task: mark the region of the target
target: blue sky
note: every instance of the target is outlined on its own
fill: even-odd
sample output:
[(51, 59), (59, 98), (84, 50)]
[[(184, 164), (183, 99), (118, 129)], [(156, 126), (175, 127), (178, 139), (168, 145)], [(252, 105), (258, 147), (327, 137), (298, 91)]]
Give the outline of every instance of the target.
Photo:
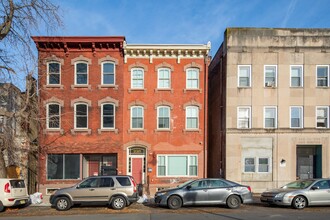
[(330, 16), (329, 10), (330, 0), (54, 0), (60, 6), (64, 24), (64, 28), (51, 33), (38, 33), (35, 35), (80, 36), (125, 36), (128, 43), (165, 44), (205, 44), (210, 40), (212, 44), (211, 56), (215, 53), (219, 47), (223, 39), (223, 34), (226, 27), (267, 27), (290, 28), (329, 28)]

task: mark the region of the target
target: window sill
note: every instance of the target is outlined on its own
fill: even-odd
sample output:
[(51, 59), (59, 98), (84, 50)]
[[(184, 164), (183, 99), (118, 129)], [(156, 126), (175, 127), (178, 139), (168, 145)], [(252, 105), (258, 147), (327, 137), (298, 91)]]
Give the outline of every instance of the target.
[(91, 85), (71, 85), (71, 89), (87, 88), (90, 90), (91, 90)]
[(183, 90), (184, 93), (197, 91), (201, 93), (202, 93), (202, 89), (186, 89), (188, 88), (184, 89)]
[(155, 91), (155, 93), (162, 92), (169, 92), (173, 93), (174, 91), (174, 89), (170, 88), (157, 88), (153, 91)]
[(73, 134), (73, 135), (77, 133), (84, 133), (91, 134), (91, 129), (87, 129), (86, 127), (86, 129), (82, 128), (80, 129), (71, 129), (71, 134)]
[(276, 89), (278, 87), (274, 86), (264, 86), (264, 89)]
[(239, 86), (236, 88), (241, 89), (251, 89), (253, 87), (249, 86)]
[(145, 129), (130, 129), (129, 128), (128, 133), (137, 132), (141, 132), (145, 133), (148, 131)]
[(64, 130), (59, 128), (58, 129), (54, 129), (53, 127), (53, 129), (49, 128), (48, 129), (44, 129), (44, 133), (43, 131), (44, 134), (53, 133), (57, 133), (64, 134)]
[(114, 90), (118, 90), (119, 86), (120, 85), (116, 85), (108, 84), (110, 85), (105, 84), (103, 85), (98, 85), (97, 87), (98, 89), (102, 89), (113, 88)]
[(200, 129), (183, 129), (183, 133), (192, 132), (196, 132), (200, 133), (203, 131)]
[(58, 84), (60, 85), (53, 85), (47, 84), (49, 85), (44, 85), (43, 88), (46, 89), (50, 89), (55, 88), (62, 89), (63, 91), (64, 87), (65, 86)]
[(155, 129), (154, 131), (155, 133), (162, 132), (168, 132), (172, 133), (174, 131), (171, 129)]
[(305, 87), (301, 86), (290, 86), (291, 89), (303, 89)]
[(137, 91), (138, 92), (139, 91), (143, 91), (145, 94), (147, 91), (147, 89), (145, 88), (137, 89), (139, 88), (129, 88), (128, 91), (129, 93)]
[(114, 128), (101, 128), (103, 129), (98, 129), (98, 134), (101, 134), (103, 132), (114, 132), (116, 134), (120, 133), (119, 132), (119, 130)]
[(329, 89), (330, 87), (328, 86), (316, 86), (317, 89)]

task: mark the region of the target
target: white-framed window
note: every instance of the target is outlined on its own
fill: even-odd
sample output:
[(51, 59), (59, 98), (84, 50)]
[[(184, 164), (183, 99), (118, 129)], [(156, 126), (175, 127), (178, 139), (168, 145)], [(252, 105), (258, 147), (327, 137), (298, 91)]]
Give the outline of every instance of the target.
[(317, 87), (329, 87), (329, 66), (327, 65), (317, 65), (316, 68)]
[(240, 129), (250, 129), (251, 127), (251, 107), (247, 106), (237, 107), (237, 128)]
[(88, 105), (84, 103), (77, 103), (74, 105), (75, 111), (74, 110), (75, 116), (75, 129), (87, 129), (88, 127)]
[(47, 104), (47, 118), (46, 116), (47, 129), (56, 129), (60, 128), (60, 122), (61, 116), (60, 118), (61, 112), (61, 106), (59, 104), (55, 103), (51, 103)]
[(134, 106), (132, 107), (131, 108), (131, 129), (143, 129), (144, 125), (144, 108), (141, 106)]
[(264, 83), (265, 87), (276, 87), (277, 85), (277, 65), (265, 65), (264, 68)]
[(316, 128), (329, 128), (329, 107), (327, 106), (317, 106), (316, 109)]
[(293, 87), (303, 87), (303, 66), (301, 65), (290, 65), (290, 86)]
[(290, 109), (290, 128), (303, 128), (303, 107), (301, 106), (291, 106)]
[(106, 129), (111, 128), (115, 128), (115, 105), (111, 103), (105, 103), (100, 107), (102, 107), (102, 111), (101, 122), (102, 125), (101, 128), (105, 128)]
[(247, 173), (257, 173), (255, 172), (262, 173), (269, 173), (270, 171), (270, 159), (267, 157), (256, 157), (258, 158), (252, 157), (248, 157), (244, 158), (244, 172)]
[(197, 68), (188, 68), (186, 71), (186, 89), (199, 89), (199, 69)]
[(111, 62), (103, 62), (102, 65), (102, 85), (115, 85), (115, 63)]
[(61, 64), (57, 62), (51, 62), (47, 63), (47, 84), (50, 85), (60, 85), (61, 83)]
[(157, 107), (157, 129), (170, 129), (170, 107), (166, 106), (161, 106)]
[(198, 129), (199, 127), (199, 108), (196, 106), (187, 106), (186, 109), (186, 129)]
[(144, 87), (144, 69), (140, 68), (133, 68), (131, 71), (131, 88), (134, 89), (143, 89)]
[(161, 68), (159, 69), (158, 70), (158, 86), (156, 86), (160, 89), (170, 89), (171, 87), (171, 70), (168, 68)]
[(88, 85), (88, 63), (83, 61), (80, 61), (75, 63), (75, 84), (78, 85)]
[(264, 128), (277, 128), (277, 107), (273, 106), (266, 106), (268, 107), (264, 107)]
[(167, 177), (171, 176), (175, 177), (184, 176), (197, 176), (198, 174), (198, 166), (197, 155), (158, 155), (157, 158), (157, 176), (162, 177)]
[(238, 87), (251, 87), (251, 65), (238, 65)]
[(47, 157), (47, 179), (50, 180), (54, 180), (71, 179), (75, 180), (80, 179), (80, 155), (78, 154), (48, 154)]

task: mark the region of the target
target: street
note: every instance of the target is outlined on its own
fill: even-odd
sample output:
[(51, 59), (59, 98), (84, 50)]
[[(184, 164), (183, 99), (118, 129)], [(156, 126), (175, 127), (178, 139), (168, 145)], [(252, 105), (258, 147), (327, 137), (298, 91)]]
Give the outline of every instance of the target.
[(60, 219), (67, 220), (101, 220), (105, 219), (128, 220), (146, 220), (174, 220), (178, 219), (183, 220), (195, 220), (206, 219), (210, 220), (217, 219), (230, 219), (234, 220), (257, 219), (329, 219), (330, 213), (329, 207), (309, 207), (302, 210), (296, 210), (289, 207), (271, 207), (263, 204), (245, 205), (242, 206), (238, 209), (229, 209), (224, 206), (202, 207), (184, 207), (178, 210), (172, 210), (160, 207), (150, 204), (134, 204), (120, 211), (116, 211), (105, 207), (76, 207), (64, 212), (57, 211), (53, 208), (42, 206), (30, 206), (25, 208), (15, 209), (8, 209), (4, 212), (0, 214), (0, 219), (11, 220), (9, 219), (17, 220), (21, 219), (28, 220)]

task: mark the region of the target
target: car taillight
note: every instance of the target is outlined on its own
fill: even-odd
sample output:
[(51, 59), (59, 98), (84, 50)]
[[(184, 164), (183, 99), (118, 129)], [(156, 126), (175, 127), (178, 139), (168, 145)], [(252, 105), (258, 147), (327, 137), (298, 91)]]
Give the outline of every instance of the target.
[(133, 178), (130, 177), (131, 180), (133, 184), (134, 188), (134, 192), (138, 191), (137, 190), (137, 187), (135, 186), (137, 186)]
[(6, 193), (10, 193), (11, 192), (11, 188), (9, 183), (6, 183), (4, 187), (4, 192)]
[(247, 186), (247, 188), (251, 193), (251, 187), (249, 186)]

